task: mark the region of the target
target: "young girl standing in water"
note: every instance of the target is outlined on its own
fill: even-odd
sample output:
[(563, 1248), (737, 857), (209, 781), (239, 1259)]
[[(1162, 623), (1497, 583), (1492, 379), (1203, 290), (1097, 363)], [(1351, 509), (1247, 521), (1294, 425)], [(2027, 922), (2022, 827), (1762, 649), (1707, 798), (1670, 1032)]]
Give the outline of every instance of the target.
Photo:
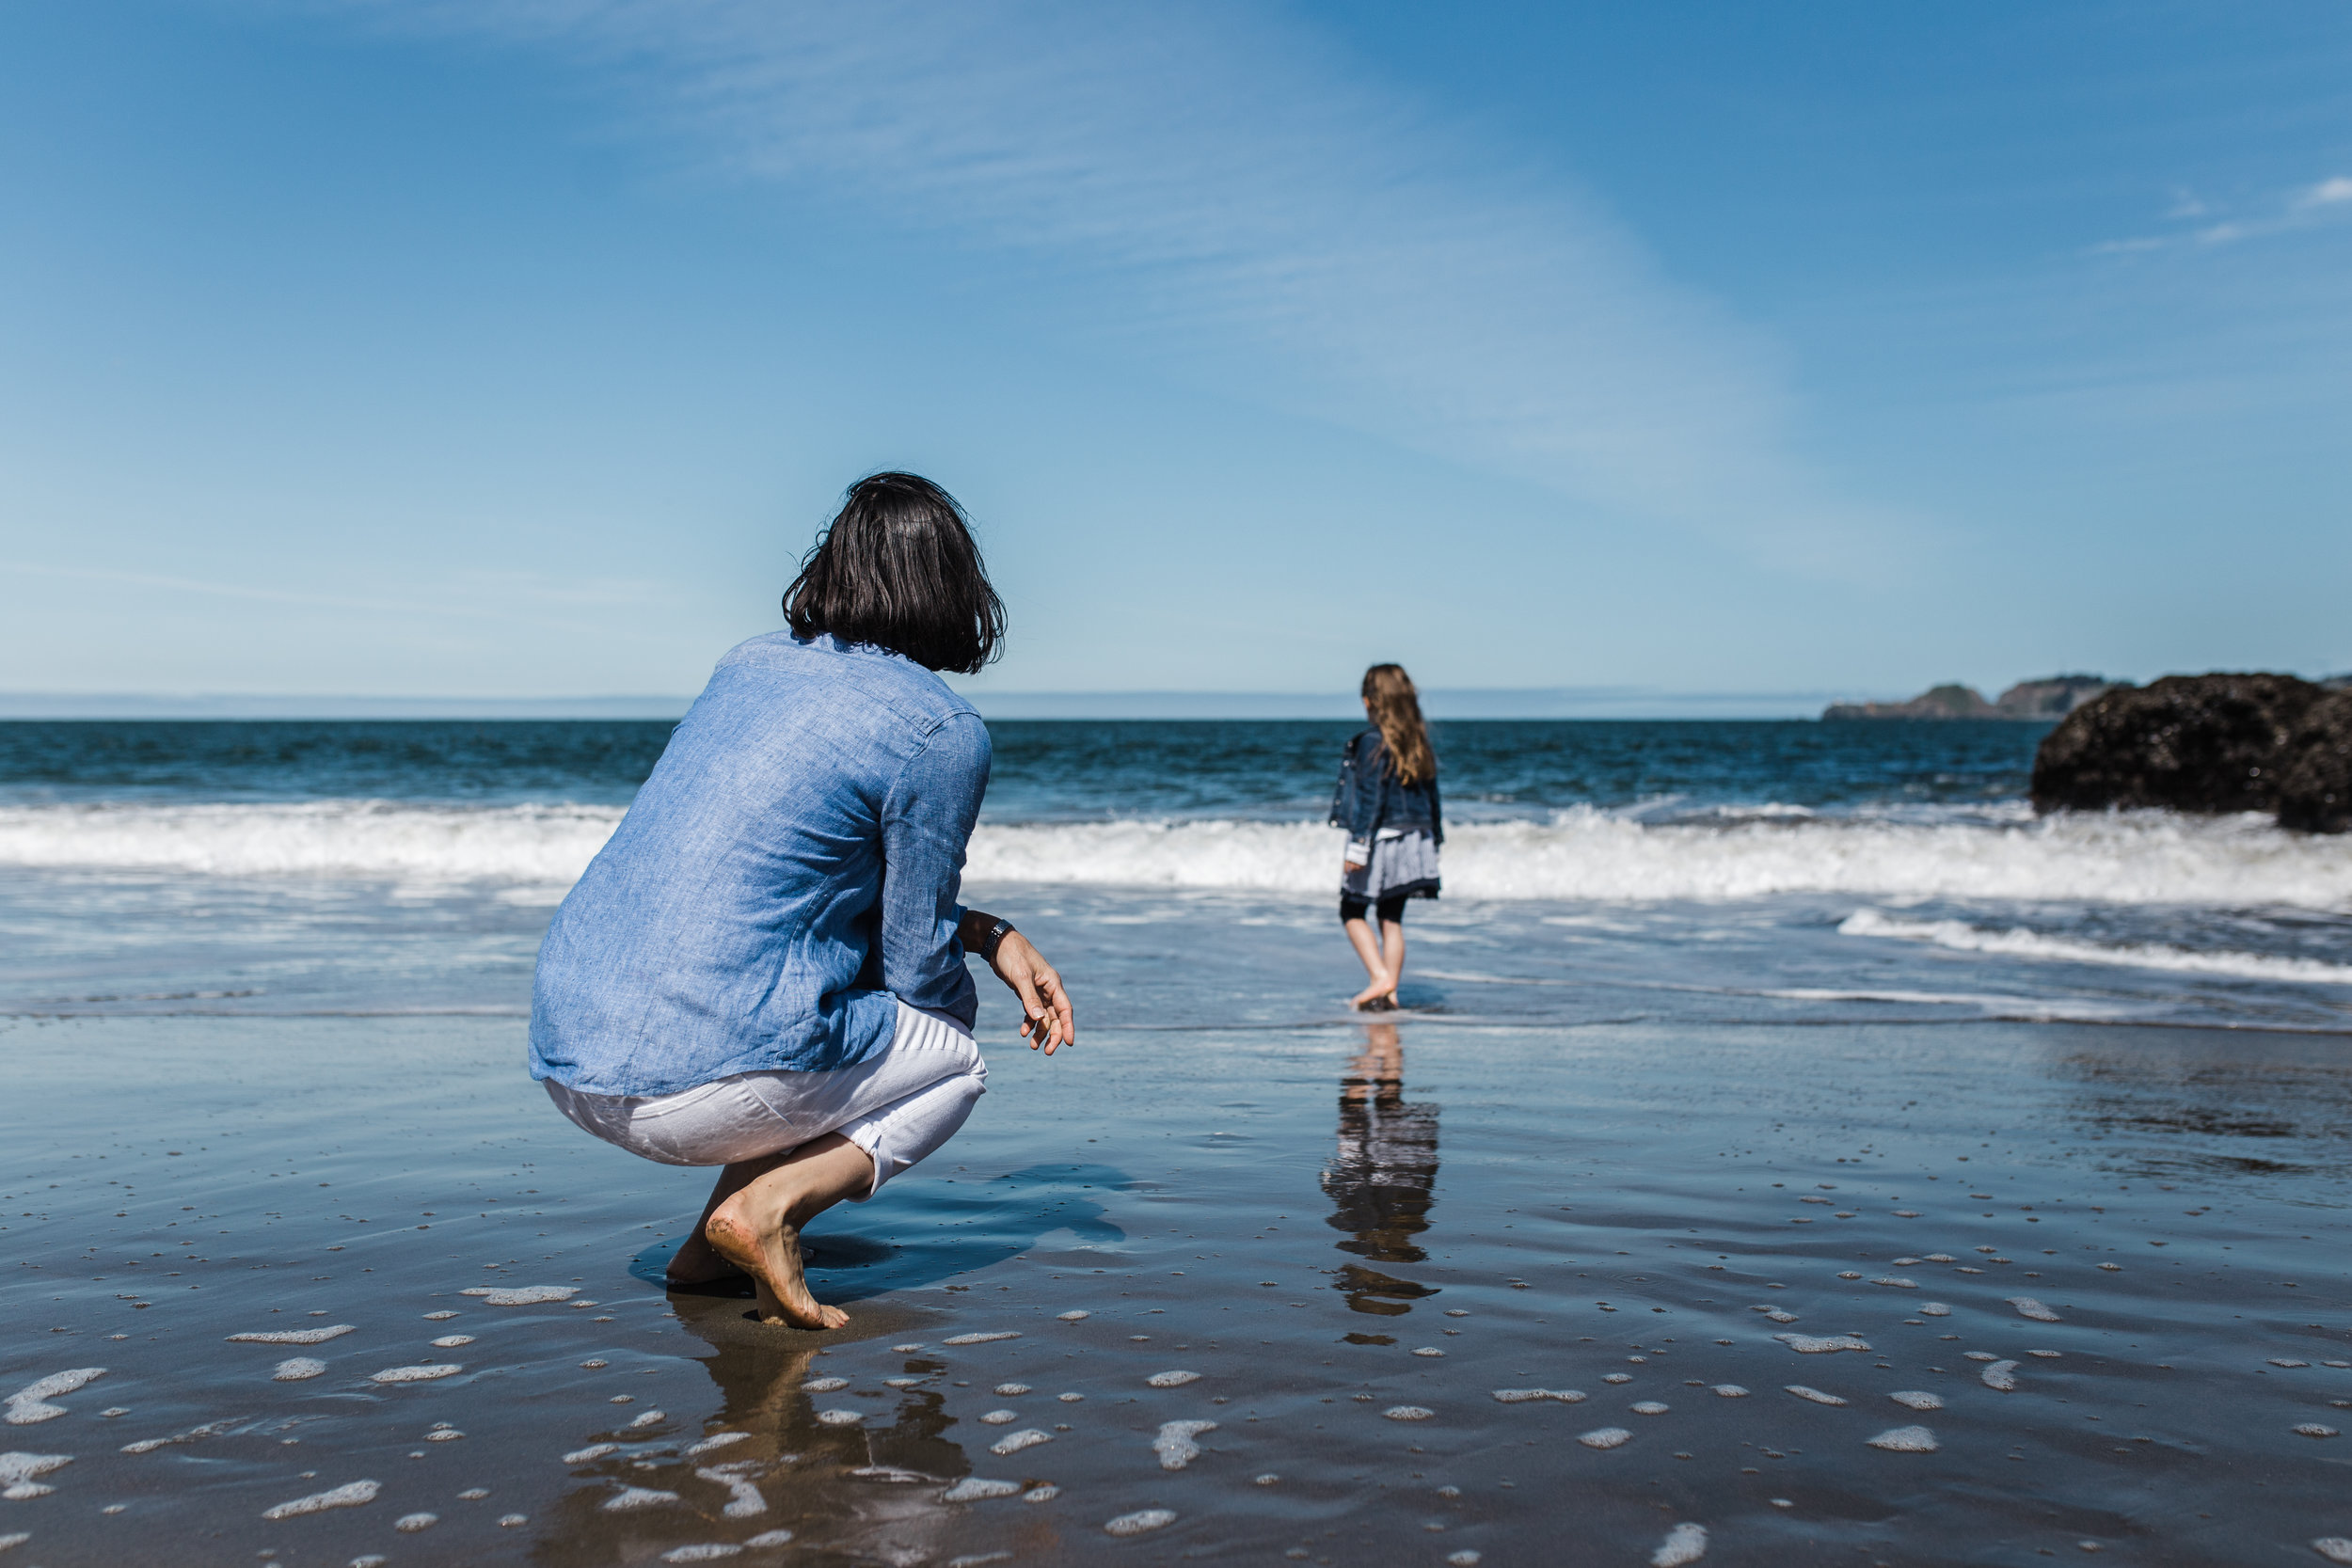
[[(1393, 1010), (1405, 959), (1404, 907), (1407, 898), (1439, 896), (1438, 848), (1443, 836), (1435, 758), (1413, 684), (1401, 666), (1384, 663), (1368, 669), (1359, 690), (1370, 724), (1347, 743), (1329, 820), (1348, 834), (1340, 902), (1343, 925), (1369, 976), (1367, 986), (1350, 1004), (1362, 1010)], [(1370, 911), (1379, 920), (1376, 933), (1365, 917)]]

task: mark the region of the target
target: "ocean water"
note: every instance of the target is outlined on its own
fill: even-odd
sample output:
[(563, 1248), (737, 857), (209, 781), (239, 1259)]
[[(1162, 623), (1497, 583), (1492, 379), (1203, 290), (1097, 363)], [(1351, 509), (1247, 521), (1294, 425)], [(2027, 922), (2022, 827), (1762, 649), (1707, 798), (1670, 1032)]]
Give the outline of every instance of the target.
[[(2008, 723), (1524, 722), (1439, 724), (1448, 812), (1444, 900), (1415, 912), (1421, 955), (1406, 1002), (1429, 1016), (1536, 1018), (2039, 1018), (2334, 1029), (2352, 1014), (2352, 840), (2294, 836), (2257, 817), (2201, 819), (2160, 814), (2035, 817), (2023, 798), (2040, 726)], [(512, 1011), (527, 1005), (529, 965), (546, 913), (609, 834), (668, 736), (660, 722), (287, 722), (0, 723), (0, 1009), (10, 1011)], [(967, 873), (975, 899), (1084, 912), (1090, 931), (1185, 921), (1224, 964), (1267, 969), (1247, 990), (1155, 985), (1133, 1000), (1157, 1017), (1327, 1018), (1356, 985), (1345, 950), (1327, 938), (1340, 837), (1322, 823), (1344, 723), (1006, 721), (994, 726), (997, 765)], [(1096, 987), (1100, 1006), (1127, 1008), (1125, 992)], [(1265, 962), (1275, 930), (1296, 953)]]
[(1018, 1048), (1002, 990), (981, 976), (991, 1093), (938, 1158), (814, 1229), (811, 1281), (851, 1323), (825, 1336), (756, 1324), (736, 1289), (665, 1292), (659, 1270), (698, 1209), (708, 1174), (638, 1162), (571, 1129), (520, 1069), (532, 955), (551, 906), (617, 820), (667, 726), (572, 722), (0, 725), (0, 1548), (9, 1568), (153, 1561), (402, 1568), (408, 1564), (1304, 1562), (1494, 1568), (1560, 1564), (2026, 1563), (2093, 1554), (2155, 1565), (2352, 1561), (2344, 1432), (2352, 1429), (2352, 842), (2294, 837), (2258, 819), (2034, 817), (2022, 802), (2034, 726), (1522, 722), (1440, 726), (1450, 819), (1444, 899), (1413, 908), (1405, 1012), (1366, 1021), (1341, 1005), (1360, 981), (1332, 909), (1339, 835), (1320, 824), (1343, 725), (1004, 723), (969, 894), (1029, 930), (1078, 996), (1081, 1044), (1049, 1060)]

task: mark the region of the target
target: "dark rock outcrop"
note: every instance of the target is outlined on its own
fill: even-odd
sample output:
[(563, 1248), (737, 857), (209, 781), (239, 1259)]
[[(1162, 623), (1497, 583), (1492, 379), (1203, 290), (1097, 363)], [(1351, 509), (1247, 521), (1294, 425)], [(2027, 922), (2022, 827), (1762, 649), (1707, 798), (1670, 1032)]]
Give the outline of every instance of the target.
[(2280, 810), (2283, 779), (2299, 755), (2299, 736), (2324, 689), (2293, 676), (2264, 673), (2214, 673), (2166, 677), (2145, 688), (2113, 689), (2073, 712), (2042, 741), (2033, 770), (2030, 795), (2037, 811), (2153, 807), (2202, 814)]
[(2280, 773), (2275, 808), (2280, 827), (2332, 834), (2352, 830), (2352, 688), (2332, 689), (2311, 706), (2289, 742), (2290, 755)]

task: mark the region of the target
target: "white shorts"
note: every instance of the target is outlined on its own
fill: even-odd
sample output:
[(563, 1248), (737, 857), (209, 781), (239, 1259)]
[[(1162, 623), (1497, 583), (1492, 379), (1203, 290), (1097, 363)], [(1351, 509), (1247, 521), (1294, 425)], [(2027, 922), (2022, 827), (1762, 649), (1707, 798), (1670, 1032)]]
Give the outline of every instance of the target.
[(617, 1097), (580, 1092), (548, 1079), (546, 1088), (560, 1112), (580, 1128), (624, 1149), (665, 1164), (702, 1166), (731, 1164), (781, 1152), (837, 1132), (872, 1156), (874, 1184), (857, 1202), (941, 1147), (958, 1131), (985, 1089), (986, 1069), (973, 1037), (951, 1020), (900, 1004), (893, 1040), (882, 1053), (854, 1067), (822, 1071), (772, 1071), (736, 1075), (663, 1097)]

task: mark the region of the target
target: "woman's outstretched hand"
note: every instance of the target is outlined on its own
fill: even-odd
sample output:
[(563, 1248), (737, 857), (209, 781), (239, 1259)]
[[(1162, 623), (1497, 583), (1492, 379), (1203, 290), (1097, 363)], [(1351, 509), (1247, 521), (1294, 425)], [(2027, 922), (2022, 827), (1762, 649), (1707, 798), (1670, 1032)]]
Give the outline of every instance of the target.
[(1020, 932), (1009, 930), (999, 942), (991, 967), (1019, 999), (1025, 1015), (1020, 1033), (1035, 1050), (1041, 1046), (1048, 1056), (1064, 1044), (1074, 1044), (1074, 1019), (1072, 1003), (1058, 974)]

